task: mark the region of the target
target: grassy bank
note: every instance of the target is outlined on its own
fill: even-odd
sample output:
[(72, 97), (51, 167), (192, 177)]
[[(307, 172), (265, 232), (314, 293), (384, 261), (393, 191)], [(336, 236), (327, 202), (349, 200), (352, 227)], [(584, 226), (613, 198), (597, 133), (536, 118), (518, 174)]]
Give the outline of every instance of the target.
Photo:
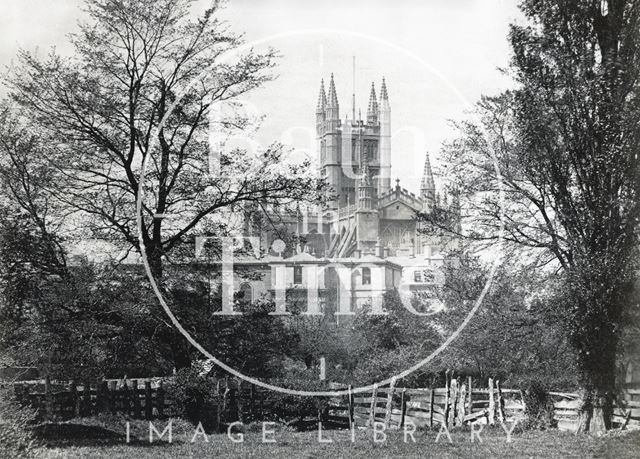
[[(39, 457), (49, 458), (63, 457), (76, 458), (120, 458), (131, 457), (156, 459), (190, 457), (228, 457), (290, 459), (301, 457), (360, 458), (374, 458), (391, 457), (414, 458), (423, 457), (456, 458), (494, 457), (499, 458), (530, 457), (559, 458), (598, 457), (635, 458), (640, 450), (640, 432), (617, 435), (610, 434), (598, 439), (555, 431), (514, 432), (509, 443), (506, 434), (501, 428), (485, 429), (480, 433), (481, 442), (476, 438), (471, 442), (471, 433), (468, 429), (451, 432), (451, 443), (444, 433), (437, 439), (438, 431), (419, 431), (414, 434), (415, 442), (400, 431), (385, 432), (386, 438), (379, 434), (375, 443), (372, 430), (357, 430), (354, 442), (349, 431), (322, 431), (322, 439), (332, 443), (319, 443), (318, 431), (304, 432), (293, 432), (280, 427), (267, 426), (267, 430), (273, 429), (275, 433), (267, 433), (266, 438), (274, 443), (264, 443), (261, 425), (247, 427), (242, 435), (243, 441), (235, 443), (226, 434), (196, 435), (194, 427), (182, 422), (174, 421), (172, 428), (172, 443), (168, 442), (168, 430), (160, 441), (155, 434), (153, 443), (148, 442), (149, 428), (147, 423), (137, 421), (130, 424), (128, 445), (125, 421), (105, 418), (47, 427), (40, 432), (47, 445), (38, 450)], [(166, 427), (166, 423), (157, 422), (153, 425), (160, 433)], [(239, 440), (241, 434), (235, 433), (232, 439)]]

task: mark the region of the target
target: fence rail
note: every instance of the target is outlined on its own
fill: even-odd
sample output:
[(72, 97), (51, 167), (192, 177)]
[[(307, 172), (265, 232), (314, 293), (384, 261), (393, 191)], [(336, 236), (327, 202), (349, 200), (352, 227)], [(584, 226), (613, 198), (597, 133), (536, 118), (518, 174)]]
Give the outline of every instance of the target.
[[(502, 388), (499, 382), (490, 378), (486, 387), (475, 386), (471, 378), (447, 378), (445, 387), (423, 388), (409, 388), (396, 386), (395, 382), (388, 386), (375, 387), (369, 392), (353, 394), (348, 390), (349, 395), (317, 399), (317, 411), (308, 410), (302, 415), (278, 402), (279, 395), (256, 386), (229, 378), (219, 380), (212, 398), (216, 401), (211, 407), (214, 411), (218, 429), (234, 421), (248, 422), (274, 418), (298, 418), (299, 422), (315, 423), (319, 421), (328, 428), (353, 428), (371, 426), (375, 423), (382, 423), (388, 428), (401, 428), (410, 423), (420, 427), (436, 427), (443, 424), (450, 428), (471, 423), (492, 424), (524, 420), (526, 407), (523, 393), (520, 389)], [(14, 384), (16, 399), (35, 408), (40, 419), (67, 419), (103, 413), (121, 413), (137, 419), (153, 419), (177, 415), (177, 407), (166, 395), (166, 389), (162, 379), (113, 380), (72, 382), (46, 380)], [(553, 419), (561, 430), (576, 430), (582, 403), (577, 393), (549, 392), (554, 405)], [(619, 428), (640, 428), (640, 389), (629, 388), (624, 390), (622, 399), (614, 408), (612, 423)], [(349, 385), (337, 387), (333, 389), (351, 389)]]
[(134, 380), (126, 381), (106, 380), (95, 382), (85, 381), (81, 383), (74, 381), (66, 383), (56, 381), (52, 382), (48, 377), (42, 382), (14, 383), (14, 393), (18, 401), (36, 408), (38, 419), (47, 420), (57, 418), (68, 419), (74, 417), (89, 416), (100, 413), (123, 413), (134, 418), (145, 419), (162, 418), (172, 404), (166, 400), (162, 380)]
[[(579, 415), (583, 403), (578, 393), (550, 392), (549, 395), (553, 401), (554, 409), (553, 418), (560, 430), (576, 431), (580, 422)], [(626, 388), (621, 391), (621, 398), (614, 405), (611, 420), (612, 427), (622, 429), (629, 428), (636, 429), (640, 429), (640, 389)]]

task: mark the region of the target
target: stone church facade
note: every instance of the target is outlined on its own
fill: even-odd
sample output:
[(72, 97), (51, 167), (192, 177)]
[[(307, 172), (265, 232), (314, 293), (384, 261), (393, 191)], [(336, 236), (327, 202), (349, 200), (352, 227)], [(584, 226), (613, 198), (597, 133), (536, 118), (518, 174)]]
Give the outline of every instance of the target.
[(258, 230), (247, 225), (244, 232), (259, 238), (264, 256), (258, 259), (243, 259), (236, 262), (239, 266), (263, 272), (262, 278), (249, 280), (235, 279), (235, 288), (243, 293), (244, 299), (251, 300), (283, 290), (300, 293), (302, 298), (309, 289), (317, 290), (318, 301), (324, 306), (331, 293), (349, 304), (351, 310), (377, 299), (389, 290), (396, 289), (405, 294), (435, 288), (444, 281), (440, 267), (445, 263), (445, 255), (437, 240), (421, 232), (416, 217), (416, 212), (431, 212), (438, 200), (428, 154), (425, 160), (420, 192), (414, 193), (400, 186), (400, 180), (391, 183), (391, 106), (385, 79), (381, 82), (379, 98), (373, 83), (365, 118), (352, 109), (351, 115), (342, 117), (332, 74), (327, 92), (321, 82), (316, 114), (317, 149), (319, 173), (331, 186), (324, 209), (300, 209), (288, 219), (279, 215), (279, 225), (298, 236), (296, 248), (286, 251), (274, 249), (275, 232)]

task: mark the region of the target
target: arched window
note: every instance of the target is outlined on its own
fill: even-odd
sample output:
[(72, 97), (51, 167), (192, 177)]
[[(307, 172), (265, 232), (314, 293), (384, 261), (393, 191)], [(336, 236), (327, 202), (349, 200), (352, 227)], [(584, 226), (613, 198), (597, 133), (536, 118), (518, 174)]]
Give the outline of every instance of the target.
[(368, 267), (363, 267), (362, 270), (362, 284), (365, 285), (370, 285), (371, 283), (371, 269)]

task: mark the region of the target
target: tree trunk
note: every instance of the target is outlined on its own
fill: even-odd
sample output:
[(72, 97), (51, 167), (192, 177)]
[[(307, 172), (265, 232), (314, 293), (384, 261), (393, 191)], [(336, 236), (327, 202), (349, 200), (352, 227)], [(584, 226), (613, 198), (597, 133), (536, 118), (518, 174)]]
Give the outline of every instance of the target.
[(618, 338), (613, 327), (605, 325), (605, 317), (595, 326), (586, 328), (592, 332), (590, 339), (583, 341), (583, 346), (578, 353), (578, 360), (582, 390), (581, 389), (583, 404), (579, 419), (578, 431), (596, 435), (600, 435), (611, 427), (611, 418), (613, 411), (613, 404), (616, 397), (616, 357)]
[[(192, 362), (191, 355), (191, 345), (183, 335), (173, 326), (167, 325), (166, 333), (162, 333), (162, 338), (169, 347), (171, 351), (173, 363), (175, 369), (189, 368)], [(163, 267), (162, 250), (155, 245), (151, 245), (147, 250), (147, 257), (151, 271), (158, 287), (164, 296), (165, 301), (169, 302), (170, 295), (167, 294), (163, 281)], [(159, 307), (159, 314), (164, 316), (166, 312)]]
[(599, 436), (611, 427), (611, 418), (614, 396), (613, 392), (603, 393), (597, 390), (582, 390), (583, 404), (580, 412), (577, 431), (583, 433), (588, 433)]
[(162, 250), (155, 244), (146, 247), (146, 252), (147, 258), (151, 272), (159, 288), (162, 288), (163, 266), (162, 254)]

